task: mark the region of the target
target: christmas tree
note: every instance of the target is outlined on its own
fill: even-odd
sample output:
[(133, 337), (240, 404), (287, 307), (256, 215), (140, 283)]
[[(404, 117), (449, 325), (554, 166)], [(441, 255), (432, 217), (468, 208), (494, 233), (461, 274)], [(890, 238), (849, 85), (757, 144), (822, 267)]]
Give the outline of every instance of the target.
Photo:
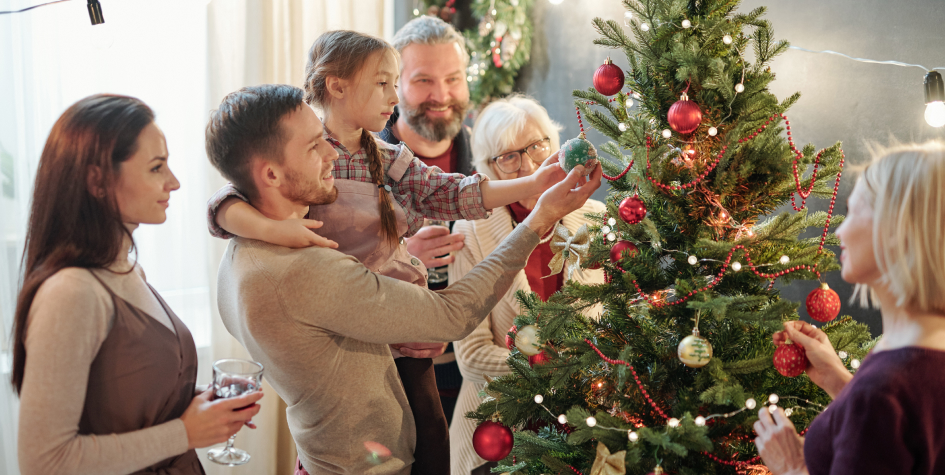
[[(631, 67), (627, 74), (607, 63), (594, 74), (594, 88), (573, 93), (583, 136), (562, 146), (566, 154), (589, 149), (583, 137), (584, 123), (608, 137), (601, 162), (611, 185), (605, 215), (596, 216), (585, 247), (579, 232), (561, 254), (567, 265), (605, 269), (607, 284), (592, 286), (570, 283), (544, 303), (534, 295), (519, 294), (523, 312), (509, 333), (511, 374), (489, 381), (479, 410), (468, 415), (482, 421), (473, 444), (486, 459), (501, 460), (496, 471), (524, 474), (603, 474), (660, 472), (679, 474), (764, 473), (753, 442), (758, 410), (771, 403), (783, 407), (801, 432), (831, 399), (803, 373), (808, 360), (799, 346), (788, 343), (776, 348), (771, 337), (787, 321), (798, 319), (798, 304), (781, 298), (775, 283), (808, 280), (812, 291), (806, 305), (812, 317), (829, 322), (822, 327), (852, 372), (873, 344), (866, 326), (845, 317), (837, 318), (839, 297), (816, 280), (840, 267), (829, 246), (840, 244), (829, 229), (843, 221), (833, 211), (844, 158), (839, 143), (817, 152), (813, 145), (795, 149), (785, 112), (801, 97), (797, 93), (780, 102), (767, 88), (774, 77), (768, 64), (789, 45), (775, 39), (762, 7), (748, 13), (736, 13), (739, 0), (624, 0), (627, 16), (618, 21), (595, 18), (598, 45), (623, 51)], [(808, 197), (830, 200), (829, 212), (808, 212)], [(581, 314), (599, 303), (604, 310), (598, 321)], [(799, 237), (808, 230), (818, 231), (812, 238)]]

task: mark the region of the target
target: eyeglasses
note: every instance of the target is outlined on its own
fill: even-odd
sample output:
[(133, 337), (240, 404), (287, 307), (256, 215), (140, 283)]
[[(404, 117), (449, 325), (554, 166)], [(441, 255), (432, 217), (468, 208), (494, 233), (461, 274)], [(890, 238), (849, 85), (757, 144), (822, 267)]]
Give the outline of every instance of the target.
[(503, 173), (514, 173), (520, 170), (522, 163), (522, 154), (527, 154), (530, 159), (535, 163), (539, 164), (548, 157), (550, 150), (550, 138), (546, 137), (529, 145), (522, 149), (505, 153), (501, 155), (490, 158)]

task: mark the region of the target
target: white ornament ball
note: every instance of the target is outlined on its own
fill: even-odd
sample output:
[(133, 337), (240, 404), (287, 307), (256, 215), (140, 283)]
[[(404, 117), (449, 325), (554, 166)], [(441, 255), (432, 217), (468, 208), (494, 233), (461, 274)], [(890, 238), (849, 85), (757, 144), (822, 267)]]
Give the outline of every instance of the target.
[(773, 393), (769, 395), (768, 402), (773, 405), (777, 404), (780, 400), (778, 395)]
[(689, 28), (692, 26), (691, 21), (687, 19), (688, 20), (683, 20), (681, 24), (683, 28)]
[(609, 218), (607, 222), (610, 226), (612, 226), (616, 225), (616, 219), (614, 218)]
[(668, 424), (669, 426), (674, 428), (679, 426), (680, 421), (676, 418), (671, 418), (670, 420), (669, 418)]
[(419, 9), (414, 9), (413, 12), (414, 16), (419, 16), (420, 12)]
[(596, 426), (597, 422), (595, 417), (591, 416), (586, 419), (586, 424), (588, 427), (592, 427)]
[(779, 260), (779, 262), (780, 264), (785, 265), (789, 263), (791, 261), (790, 260), (789, 256), (785, 255), (782, 255)]
[(630, 11), (628, 11), (624, 13), (625, 19), (629, 20), (632, 19), (633, 15), (634, 14)]
[(718, 131), (716, 127), (710, 127), (708, 130), (708, 135), (713, 137), (717, 135)]
[(537, 394), (536, 396), (535, 394), (534, 400), (536, 404), (541, 404), (543, 401), (543, 397), (541, 394)]
[(698, 368), (702, 367), (709, 363), (712, 357), (712, 347), (709, 341), (697, 334), (693, 334), (684, 338), (679, 344), (677, 350), (677, 354), (682, 363), (689, 367)]
[(610, 226), (606, 226), (606, 225), (601, 228), (602, 233), (607, 234), (611, 232), (611, 230)]
[(644, 23), (643, 22), (640, 26), (640, 29), (645, 32), (648, 31), (649, 31), (650, 28), (648, 24)]
[(640, 439), (637, 433), (633, 431), (628, 431), (628, 440), (632, 442), (636, 442)]
[(775, 405), (772, 405), (768, 406), (768, 412), (772, 414), (776, 412), (778, 408), (779, 407)]
[(527, 356), (533, 356), (541, 352), (539, 345), (537, 326), (531, 325), (526, 325), (521, 328), (518, 331), (515, 338), (515, 345), (518, 350)]
[(747, 399), (745, 403), (745, 407), (750, 410), (753, 410), (757, 405), (756, 399), (750, 398), (748, 399)]
[(742, 83), (738, 83), (735, 87), (735, 91), (738, 93), (744, 92), (745, 88), (743, 84)]
[(698, 258), (695, 256), (692, 255), (688, 257), (687, 262), (691, 265), (697, 265), (698, 263)]
[(664, 129), (661, 133), (661, 135), (665, 138), (671, 138), (672, 134), (673, 133), (669, 130), (671, 129)]
[(559, 423), (563, 425), (567, 423), (568, 421), (566, 415), (562, 414), (560, 415), (559, 415), (557, 419)]
[(612, 242), (615, 241), (616, 237), (615, 233), (612, 232), (607, 234), (607, 240)]
[(706, 425), (706, 421), (705, 417), (701, 416), (697, 416), (694, 421), (696, 426), (702, 427)]
[(628, 116), (631, 112), (631, 108), (633, 107), (634, 103), (633, 99), (629, 97), (627, 97), (625, 101), (625, 107), (628, 113)]
[(736, 261), (731, 264), (731, 266), (732, 270), (736, 272), (740, 271), (742, 268), (742, 266), (740, 262)]
[(842, 359), (846, 359), (848, 357), (848, 353), (842, 350), (838, 352), (838, 356)]
[(861, 363), (860, 362), (858, 359), (853, 359), (850, 363), (851, 368), (856, 369), (858, 369), (859, 368)]
[(792, 408), (788, 408), (783, 412), (785, 412), (785, 416), (789, 417), (793, 414), (793, 410)]
[(622, 132), (626, 131), (627, 129), (627, 125), (623, 123), (619, 123), (618, 125), (618, 129)]
[(731, 44), (733, 41), (732, 37), (729, 35), (724, 35), (722, 39), (723, 43), (727, 45)]

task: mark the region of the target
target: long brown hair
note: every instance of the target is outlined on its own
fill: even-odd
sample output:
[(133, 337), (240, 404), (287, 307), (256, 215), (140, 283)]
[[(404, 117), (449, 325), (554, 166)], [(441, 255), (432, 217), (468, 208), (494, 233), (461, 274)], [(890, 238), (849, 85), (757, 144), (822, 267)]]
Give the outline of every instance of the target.
[[(330, 98), (327, 88), (327, 78), (332, 77), (349, 80), (366, 65), (369, 59), (387, 51), (397, 54), (396, 50), (384, 40), (365, 34), (347, 30), (337, 30), (322, 34), (311, 47), (306, 69), (305, 88), (305, 102), (317, 106), (324, 110), (329, 107)], [(381, 220), (381, 229), (387, 239), (393, 243), (399, 240), (391, 194), (385, 190), (385, 173), (382, 159), (374, 137), (367, 129), (362, 129), (361, 146), (369, 160), (369, 168), (372, 180), (378, 187), (378, 203)]]
[(14, 349), (11, 381), (18, 394), (22, 387), (26, 356), (25, 342), (27, 317), (37, 291), (46, 279), (65, 267), (102, 268), (114, 262), (121, 251), (123, 236), (132, 237), (122, 222), (113, 191), (121, 164), (136, 152), (138, 137), (144, 128), (154, 121), (154, 113), (144, 102), (132, 97), (100, 94), (84, 98), (67, 109), (53, 126), (42, 153), (35, 181), (25, 245), (21, 263), (24, 275), (16, 306), (13, 331)]

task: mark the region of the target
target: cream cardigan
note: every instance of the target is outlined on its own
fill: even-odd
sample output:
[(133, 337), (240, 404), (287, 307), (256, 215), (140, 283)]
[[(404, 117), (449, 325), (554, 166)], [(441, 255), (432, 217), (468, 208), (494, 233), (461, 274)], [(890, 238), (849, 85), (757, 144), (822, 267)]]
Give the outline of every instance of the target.
[[(454, 344), (456, 359), (463, 377), (463, 381), (450, 428), (451, 475), (469, 475), (472, 470), (487, 462), (475, 453), (472, 444), (472, 436), (476, 426), (475, 422), (465, 418), (465, 414), (476, 409), (481, 401), (478, 395), (485, 385), (484, 375), (499, 376), (511, 373), (505, 361), (510, 353), (505, 344), (505, 336), (521, 310), (515, 296), (517, 290), (531, 291), (525, 272), (521, 270), (514, 278), (511, 287), (501, 298), (489, 316), (466, 338)], [(454, 262), (449, 266), (449, 282), (456, 282), (493, 251), (513, 229), (511, 215), (506, 207), (495, 209), (490, 218), (474, 221), (457, 221), (453, 230), (465, 235), (465, 247), (456, 253)], [(604, 212), (604, 204), (595, 200), (588, 200), (584, 206), (564, 217), (561, 222), (573, 233), (583, 224), (591, 224), (584, 214)], [(604, 283), (603, 270), (585, 270), (579, 275), (575, 273), (574, 280), (581, 283)], [(590, 317), (599, 316), (601, 309), (598, 305), (587, 312)]]

